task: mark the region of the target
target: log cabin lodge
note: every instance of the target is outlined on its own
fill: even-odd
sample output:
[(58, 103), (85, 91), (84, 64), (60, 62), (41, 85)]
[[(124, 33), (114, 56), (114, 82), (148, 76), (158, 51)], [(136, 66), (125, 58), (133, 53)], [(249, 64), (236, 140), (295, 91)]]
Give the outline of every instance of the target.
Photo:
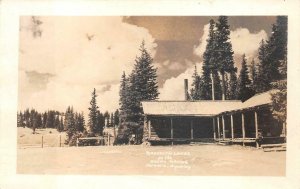
[[(271, 90), (254, 96), (244, 102), (237, 100), (218, 100), (178, 101), (143, 101), (142, 105), (144, 113), (144, 140), (149, 144), (167, 144), (180, 143), (203, 142), (216, 142), (229, 144), (238, 143), (244, 145), (254, 145), (258, 148), (262, 144), (280, 143), (286, 140), (286, 129), (284, 124), (277, 121), (272, 115), (271, 107), (272, 103), (271, 98)], [(187, 92), (187, 85), (185, 89)]]

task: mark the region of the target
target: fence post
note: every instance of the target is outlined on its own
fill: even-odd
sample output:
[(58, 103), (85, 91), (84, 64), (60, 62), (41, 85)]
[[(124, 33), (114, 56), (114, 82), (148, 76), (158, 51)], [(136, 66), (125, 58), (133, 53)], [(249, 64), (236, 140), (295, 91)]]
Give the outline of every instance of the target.
[(43, 134), (42, 136), (42, 149), (43, 147)]
[(59, 147), (61, 147), (61, 136), (60, 134), (59, 143)]
[(79, 141), (78, 137), (76, 140), (76, 145), (78, 148)]

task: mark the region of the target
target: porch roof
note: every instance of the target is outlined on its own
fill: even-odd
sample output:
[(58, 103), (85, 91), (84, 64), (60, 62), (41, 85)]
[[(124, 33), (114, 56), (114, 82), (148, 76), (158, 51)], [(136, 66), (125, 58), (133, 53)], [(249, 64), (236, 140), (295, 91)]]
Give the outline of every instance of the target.
[(225, 112), (229, 112), (241, 110), (260, 106), (272, 103), (271, 98), (270, 91), (264, 93), (258, 94), (247, 100), (247, 101), (243, 102), (236, 100), (224, 100), (226, 101), (218, 100), (213, 100), (215, 101), (210, 100), (188, 101), (143, 101), (142, 104), (143, 110), (145, 115), (171, 116), (214, 116)]

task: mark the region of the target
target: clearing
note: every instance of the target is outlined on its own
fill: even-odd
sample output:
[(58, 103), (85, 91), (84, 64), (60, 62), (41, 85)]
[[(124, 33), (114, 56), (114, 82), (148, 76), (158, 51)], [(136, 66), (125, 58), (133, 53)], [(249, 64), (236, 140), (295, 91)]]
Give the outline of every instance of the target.
[(32, 129), (25, 127), (26, 128), (20, 127), (18, 127), (17, 130), (18, 134), (17, 135), (17, 147), (20, 148), (26, 148), (41, 147), (42, 145), (42, 139), (43, 141), (43, 146), (46, 147), (59, 147), (61, 142), (61, 146), (65, 146), (64, 143), (66, 139), (66, 133), (64, 132), (59, 132), (55, 129), (48, 128), (42, 129), (36, 129), (36, 133), (34, 135)]
[(286, 152), (264, 152), (260, 149), (235, 145), (231, 146), (223, 146), (212, 144), (207, 145), (196, 145), (152, 146), (108, 146), (86, 147), (56, 147), (34, 148), (18, 148), (17, 153), (17, 173), (22, 174), (80, 174), (123, 175), (127, 174), (142, 175), (184, 175), (219, 176), (285, 176), (285, 172)]

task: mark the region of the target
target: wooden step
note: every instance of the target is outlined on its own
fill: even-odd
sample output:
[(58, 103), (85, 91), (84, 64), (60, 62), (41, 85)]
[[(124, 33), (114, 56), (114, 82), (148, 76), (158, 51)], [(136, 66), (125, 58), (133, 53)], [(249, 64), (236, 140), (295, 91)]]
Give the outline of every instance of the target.
[(281, 147), (286, 147), (286, 143), (281, 143), (283, 144), (262, 144), (261, 147), (264, 148), (268, 148)]
[(286, 143), (281, 143), (283, 144), (262, 144), (261, 147), (262, 148), (264, 152), (272, 152), (276, 151), (274, 152), (279, 151), (286, 151)]
[(263, 148), (263, 151), (266, 152), (273, 152), (286, 151), (286, 148), (282, 147), (276, 147), (272, 148)]

